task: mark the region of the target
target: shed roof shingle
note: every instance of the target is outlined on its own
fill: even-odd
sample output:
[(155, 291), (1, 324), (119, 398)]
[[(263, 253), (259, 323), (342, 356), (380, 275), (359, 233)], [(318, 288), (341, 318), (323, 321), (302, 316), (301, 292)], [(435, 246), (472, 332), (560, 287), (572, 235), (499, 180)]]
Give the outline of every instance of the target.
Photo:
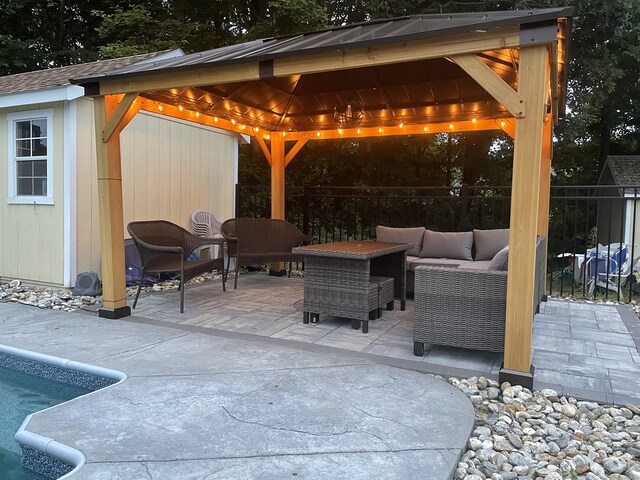
[(163, 51), (100, 61), (47, 69), (16, 74), (0, 77), (0, 94), (6, 94), (23, 92), (70, 85), (69, 79), (80, 76), (95, 75), (112, 70), (129, 66), (142, 61), (151, 59), (164, 54), (169, 51)]
[(621, 155), (619, 156), (607, 156), (607, 162), (608, 164), (616, 185), (640, 185), (640, 155)]

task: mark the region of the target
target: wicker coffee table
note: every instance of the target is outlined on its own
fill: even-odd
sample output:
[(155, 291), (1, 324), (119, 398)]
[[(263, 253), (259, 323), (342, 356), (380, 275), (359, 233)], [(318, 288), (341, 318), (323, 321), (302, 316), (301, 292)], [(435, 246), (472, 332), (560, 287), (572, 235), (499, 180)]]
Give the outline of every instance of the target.
[(304, 257), (305, 266), (304, 303), (303, 323), (317, 322), (321, 313), (352, 319), (352, 328), (359, 328), (361, 323), (363, 333), (368, 333), (368, 321), (380, 317), (383, 306), (393, 310), (394, 298), (399, 298), (401, 302), (401, 309), (405, 310), (406, 300), (406, 252), (412, 244), (368, 241), (348, 241), (329, 244), (313, 245), (293, 248), (293, 253)]

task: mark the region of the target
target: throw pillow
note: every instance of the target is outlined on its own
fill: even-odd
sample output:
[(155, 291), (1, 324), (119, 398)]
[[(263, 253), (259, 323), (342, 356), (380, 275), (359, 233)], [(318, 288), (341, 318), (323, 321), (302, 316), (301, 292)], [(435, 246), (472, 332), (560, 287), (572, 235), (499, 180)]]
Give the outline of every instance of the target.
[(386, 242), (409, 243), (414, 245), (411, 249), (407, 250), (407, 255), (418, 256), (422, 247), (423, 234), (425, 231), (425, 227), (401, 228), (388, 227), (380, 225), (376, 227), (376, 240), (380, 242)]
[(475, 261), (491, 260), (495, 255), (509, 243), (509, 229), (503, 229), (481, 230), (474, 229), (473, 232), (475, 252)]
[(509, 245), (498, 251), (491, 261), (489, 266), (489, 270), (508, 271), (508, 267)]
[(472, 260), (473, 232), (437, 232), (426, 230), (423, 237), (422, 249), (420, 252), (420, 257), (427, 258), (446, 258), (453, 259)]

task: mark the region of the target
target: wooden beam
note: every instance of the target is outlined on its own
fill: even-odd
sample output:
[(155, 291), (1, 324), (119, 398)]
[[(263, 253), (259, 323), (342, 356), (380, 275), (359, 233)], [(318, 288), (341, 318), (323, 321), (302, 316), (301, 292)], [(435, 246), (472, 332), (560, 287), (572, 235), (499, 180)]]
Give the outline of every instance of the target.
[[(113, 113), (109, 118), (102, 133), (102, 142), (107, 143), (117, 130), (121, 131), (127, 124), (122, 125), (127, 113), (137, 97), (137, 93), (127, 93), (122, 98), (117, 105)], [(125, 120), (129, 121), (134, 117), (130, 116)]]
[(548, 86), (548, 77), (546, 73), (547, 51), (546, 44), (520, 48), (519, 81), (519, 93), (527, 103), (527, 113), (525, 117), (516, 119), (516, 134), (514, 150), (510, 227), (508, 272), (506, 308), (504, 372), (520, 372), (522, 379), (531, 377), (531, 342), (534, 305), (535, 274), (540, 182), (540, 162), (542, 155), (543, 121), (546, 109), (545, 102), (545, 90)]
[(98, 314), (102, 317), (117, 318), (130, 315), (130, 310), (127, 305), (126, 290), (124, 243), (123, 208), (121, 171), (120, 142), (119, 135), (114, 135), (106, 142), (102, 142), (102, 133), (117, 107), (117, 97), (97, 97), (94, 101), (95, 129), (96, 135), (100, 237), (102, 268), (103, 298), (103, 306)]
[(559, 107), (558, 103), (560, 94), (558, 59), (558, 42), (554, 42), (548, 46), (549, 50), (550, 87), (551, 95), (551, 107), (553, 124), (557, 125), (558, 121)]
[(511, 119), (504, 119), (500, 121), (496, 121), (496, 124), (506, 133), (513, 139), (515, 139), (515, 121)]
[(299, 74), (305, 74), (364, 67), (445, 57), (467, 53), (472, 53), (516, 47), (520, 46), (520, 37), (519, 28), (514, 27), (490, 29), (486, 31), (461, 34), (444, 37), (363, 48), (357, 48), (346, 50), (341, 50), (309, 55), (278, 59), (274, 60), (274, 76), (278, 77)]
[(285, 216), (285, 139), (280, 135), (274, 135), (271, 139), (271, 217), (275, 219), (280, 219), (284, 220)]
[(269, 164), (271, 165), (273, 164), (272, 159), (272, 155), (267, 146), (265, 142), (261, 136), (256, 136), (255, 139), (257, 140), (258, 144), (264, 155)]
[(305, 139), (299, 139), (291, 148), (285, 157), (285, 167), (289, 165), (289, 164), (299, 152), (307, 142), (309, 140)]
[(253, 129), (241, 124), (236, 122), (235, 124), (228, 120), (186, 109), (187, 108), (180, 109), (179, 107), (168, 104), (147, 99), (143, 97), (138, 97), (133, 105), (138, 105), (140, 109), (158, 114), (199, 124), (209, 126), (244, 135), (255, 136)]
[(316, 140), (343, 138), (354, 138), (377, 137), (440, 133), (449, 132), (492, 130), (500, 129), (500, 122), (507, 119), (493, 119), (489, 120), (484, 120), (456, 122), (413, 125), (404, 125), (402, 128), (398, 126), (380, 127), (368, 127), (345, 129), (295, 132), (286, 132), (286, 140), (297, 140), (301, 139)]
[(524, 99), (508, 84), (487, 65), (474, 54), (463, 54), (450, 57), (457, 64), (493, 97), (506, 108), (514, 117), (519, 118), (524, 117), (526, 105)]
[(100, 95), (159, 90), (163, 90), (188, 86), (193, 87), (207, 85), (215, 85), (260, 79), (258, 62), (253, 63), (227, 66), (221, 66), (205, 68), (199, 68), (159, 73), (148, 73), (100, 81)]

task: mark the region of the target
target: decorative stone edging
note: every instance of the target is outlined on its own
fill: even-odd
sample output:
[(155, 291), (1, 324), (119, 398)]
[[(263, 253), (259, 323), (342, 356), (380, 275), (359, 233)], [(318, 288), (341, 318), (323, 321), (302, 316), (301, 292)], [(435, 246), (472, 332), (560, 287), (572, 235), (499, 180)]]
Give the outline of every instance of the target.
[(475, 408), (476, 426), (468, 443), (469, 449), (461, 456), (454, 478), (458, 480), (561, 480), (565, 478), (594, 480), (601, 479), (626, 480), (640, 480), (640, 407), (628, 404), (621, 408), (557, 396), (557, 392), (549, 389), (532, 392), (525, 388), (504, 383), (500, 386), (494, 381), (480, 376), (461, 380), (452, 377), (448, 381), (467, 395)]

